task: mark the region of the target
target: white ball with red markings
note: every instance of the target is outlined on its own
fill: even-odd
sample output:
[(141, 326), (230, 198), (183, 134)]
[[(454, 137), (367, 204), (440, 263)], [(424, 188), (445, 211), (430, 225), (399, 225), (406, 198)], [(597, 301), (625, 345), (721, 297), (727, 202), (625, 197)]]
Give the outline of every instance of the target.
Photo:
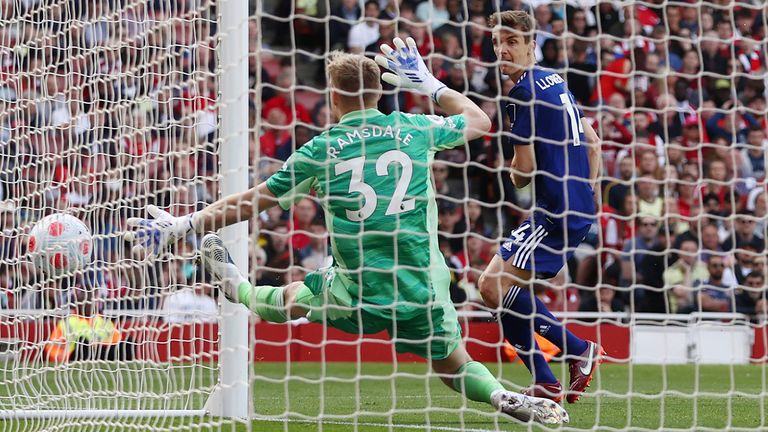
[(56, 276), (71, 273), (84, 268), (91, 262), (93, 246), (93, 239), (89, 229), (80, 219), (68, 214), (53, 214), (42, 219), (35, 224), (30, 233), (28, 251), (31, 255), (34, 266), (45, 274), (51, 276)]

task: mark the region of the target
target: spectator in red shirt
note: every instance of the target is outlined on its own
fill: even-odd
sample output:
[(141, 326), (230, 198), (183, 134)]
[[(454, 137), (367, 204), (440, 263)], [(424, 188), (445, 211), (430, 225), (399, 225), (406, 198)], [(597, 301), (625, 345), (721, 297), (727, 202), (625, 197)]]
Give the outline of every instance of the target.
[(286, 128), (287, 122), (285, 113), (280, 109), (276, 108), (272, 108), (266, 114), (267, 121), (263, 123), (264, 131), (259, 139), (260, 143), (260, 156), (272, 158), (276, 158), (277, 149), (281, 147), (291, 140), (290, 131)]
[(272, 109), (279, 109), (285, 114), (286, 120), (286, 124), (291, 124), (294, 120), (294, 111), (298, 120), (307, 125), (311, 125), (312, 123), (310, 114), (307, 108), (303, 105), (295, 100), (293, 96), (293, 87), (294, 81), (293, 76), (294, 72), (290, 69), (285, 69), (278, 75), (277, 84), (276, 95), (265, 102), (262, 108), (262, 116), (266, 117)]
[(622, 93), (624, 97), (629, 97), (629, 84), (631, 72), (633, 68), (632, 62), (630, 58), (625, 57), (615, 60), (602, 70), (598, 72), (599, 79), (598, 83), (593, 92), (591, 99), (592, 104), (601, 104), (608, 100), (614, 93)]
[(289, 227), (291, 234), (291, 244), (294, 250), (300, 250), (310, 246), (312, 239), (310, 235), (312, 223), (317, 215), (317, 207), (314, 201), (310, 198), (304, 198), (294, 206), (293, 217), (290, 222)]

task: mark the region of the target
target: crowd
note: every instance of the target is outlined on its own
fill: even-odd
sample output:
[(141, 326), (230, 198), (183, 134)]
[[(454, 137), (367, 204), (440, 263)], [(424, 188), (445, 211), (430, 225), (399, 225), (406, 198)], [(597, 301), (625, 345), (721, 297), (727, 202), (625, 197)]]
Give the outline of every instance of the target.
[[(333, 49), (372, 54), (395, 36), (414, 38), (433, 73), (451, 88), (471, 95), (493, 120), (492, 134), (438, 155), (431, 171), (439, 202), (440, 247), (453, 270), (452, 298), (461, 308), (472, 309), (479, 303), (475, 282), (497, 247), (533, 206), (530, 189), (515, 190), (508, 176), (513, 149), (506, 144), (506, 96), (513, 84), (498, 74), (486, 17), (496, 9), (528, 9), (536, 19), (537, 64), (559, 71), (602, 140), (604, 166), (595, 204), (601, 211), (586, 242), (554, 283), (537, 287), (537, 294), (554, 310), (686, 313), (695, 311), (742, 312), (758, 318), (768, 312), (764, 294), (766, 217), (765, 153), (768, 122), (764, 76), (766, 72), (766, 11), (761, 2), (720, 0), (669, 2), (470, 0), (347, 0), (306, 2), (263, 2), (261, 20), (249, 20), (250, 127), (249, 145), (252, 183), (267, 178), (297, 148), (336, 121), (327, 106), (323, 55)], [(0, 30), (0, 44), (10, 48), (30, 45), (22, 57), (19, 50), (1, 50), (0, 123), (0, 195), (16, 205), (0, 208), (5, 236), (0, 279), (14, 299), (5, 303), (35, 307), (67, 301), (32, 289), (27, 297), (19, 289), (35, 275), (12, 258), (23, 255), (19, 226), (40, 216), (30, 209), (80, 207), (100, 241), (96, 270), (73, 283), (97, 284), (112, 304), (122, 308), (162, 308), (165, 296), (159, 287), (204, 282), (200, 269), (191, 259), (194, 239), (189, 239), (183, 257), (157, 263), (147, 272), (118, 237), (125, 218), (152, 202), (183, 214), (217, 197), (215, 147), (222, 144), (216, 134), (215, 51), (215, 4), (203, 2), (127, 2), (120, 6), (87, 0), (88, 7), (53, 8), (30, 1), (26, 31)], [(329, 262), (328, 235), (317, 202), (305, 198), (287, 213), (275, 207), (252, 222), (251, 278), (259, 284), (283, 284)], [(440, 112), (428, 99), (387, 88), (379, 110), (424, 113)], [(202, 303), (215, 292), (205, 288), (189, 294)], [(85, 26), (69, 29), (61, 24), (78, 14)]]

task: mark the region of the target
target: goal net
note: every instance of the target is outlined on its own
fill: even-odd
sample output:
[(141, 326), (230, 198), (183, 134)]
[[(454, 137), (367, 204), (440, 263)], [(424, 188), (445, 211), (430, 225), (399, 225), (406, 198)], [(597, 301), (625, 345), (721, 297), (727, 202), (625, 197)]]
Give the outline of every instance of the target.
[[(509, 420), (450, 391), (417, 356), (398, 353), (385, 334), (349, 334), (302, 320), (270, 325), (225, 300), (198, 261), (199, 238), (191, 236), (153, 262), (122, 239), (128, 217), (143, 216), (148, 203), (182, 216), (268, 179), (302, 145), (336, 124), (324, 64), (333, 49), (373, 56), (395, 37), (413, 37), (433, 74), (450, 88), (468, 95), (489, 115), (493, 125), (488, 136), (436, 154), (428, 170), (435, 195), (440, 248), (451, 271), (451, 292), (468, 351), (514, 391), (530, 386), (532, 379), (484, 305), (476, 284), (497, 250), (537, 205), (534, 187), (515, 189), (511, 179), (509, 93), (515, 84), (500, 74), (487, 17), (496, 10), (527, 9), (535, 19), (536, 62), (562, 75), (580, 111), (600, 136), (602, 157), (595, 224), (555, 278), (536, 282), (534, 294), (578, 336), (600, 343), (609, 355), (580, 403), (566, 406), (576, 430), (754, 430), (765, 429), (766, 288), (766, 74), (768, 11), (760, 0), (639, 1), (271, 0), (245, 2), (202, 0), (0, 0), (0, 297), (0, 420), (8, 430), (60, 429), (85, 425), (123, 431), (147, 426), (154, 430), (488, 430), (507, 429)], [(287, 211), (276, 207), (222, 233), (233, 257), (255, 285), (285, 285), (334, 262), (321, 198), (311, 193)], [(27, 234), (38, 219), (58, 211), (77, 215), (94, 235), (94, 262), (88, 269), (52, 279), (37, 272), (28, 259)], [(379, 111), (442, 115), (428, 98), (385, 85)], [(91, 315), (85, 338), (54, 345), (61, 332), (79, 326), (79, 315)], [(570, 363), (551, 348), (554, 375), (567, 386)], [(115, 335), (114, 341), (93, 342), (97, 333)]]
[[(1, 150), (0, 193), (3, 219), (0, 309), (0, 412), (9, 430), (29, 430), (100, 412), (114, 422), (121, 416), (199, 414), (218, 380), (218, 316), (215, 293), (194, 257), (194, 238), (184, 242), (177, 254), (151, 263), (122, 240), (126, 218), (143, 215), (146, 204), (152, 204), (185, 215), (218, 197), (217, 14), (213, 1), (7, 1), (0, 3), (0, 58), (0, 146)], [(85, 222), (94, 238), (93, 263), (87, 269), (55, 278), (42, 275), (32, 266), (27, 251), (27, 235), (34, 222), (57, 211), (71, 213)], [(52, 423), (23, 422), (23, 417), (48, 417)]]

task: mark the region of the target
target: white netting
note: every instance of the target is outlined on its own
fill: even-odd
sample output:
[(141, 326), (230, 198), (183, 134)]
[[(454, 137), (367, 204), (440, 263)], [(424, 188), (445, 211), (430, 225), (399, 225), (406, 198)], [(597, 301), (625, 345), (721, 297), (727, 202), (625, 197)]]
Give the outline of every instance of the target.
[[(204, 284), (190, 242), (185, 243), (178, 257), (148, 264), (121, 239), (127, 217), (141, 215), (149, 202), (183, 215), (216, 198), (216, 86), (215, 63), (216, 12), (212, 2), (140, 1), (4, 1), (0, 6), (0, 39), (2, 103), (0, 197), (3, 201), (2, 308), (12, 310), (0, 320), (4, 345), (0, 398), (0, 410), (164, 410), (201, 409), (217, 378), (214, 347), (219, 335), (203, 322), (216, 322), (217, 308), (211, 285)], [(26, 233), (40, 218), (56, 212), (68, 212), (84, 220), (94, 237), (93, 263), (85, 270), (55, 279), (43, 276), (28, 262)], [(74, 312), (85, 315), (96, 312), (115, 324), (94, 324), (94, 331), (117, 331), (119, 343), (99, 347), (83, 340), (57, 345), (62, 333), (71, 336), (78, 324)]]
[[(514, 389), (531, 383), (522, 365), (510, 365), (495, 324), (489, 323), (475, 284), (496, 249), (532, 206), (532, 190), (515, 190), (509, 178), (507, 95), (513, 84), (499, 76), (486, 18), (492, 11), (527, 8), (535, 15), (538, 64), (561, 72), (580, 106), (603, 140), (602, 209), (592, 231), (558, 278), (535, 288), (540, 300), (563, 315), (577, 334), (601, 342), (614, 362), (593, 384), (590, 396), (569, 408), (576, 429), (764, 429), (765, 355), (766, 123), (766, 8), (761, 1), (425, 1), (250, 1), (248, 45), (237, 47), (248, 60), (248, 143), (251, 186), (266, 179), (301, 145), (337, 121), (330, 112), (323, 63), (331, 49), (372, 53), (396, 36), (413, 36), (434, 74), (452, 88), (472, 96), (494, 122), (491, 135), (438, 155), (431, 171), (438, 201), (442, 251), (454, 274), (450, 294), (462, 313), (471, 355), (487, 363)], [(217, 380), (218, 328), (202, 321), (216, 321), (215, 290), (208, 286), (188, 242), (175, 257), (147, 265), (120, 239), (126, 221), (152, 202), (180, 216), (218, 198), (218, 147), (233, 137), (218, 135), (217, 111), (227, 102), (217, 96), (217, 78), (231, 65), (216, 62), (217, 15), (226, 1), (33, 1), (0, 1), (0, 185), (2, 236), (0, 287), (0, 338), (5, 339), (0, 387), (0, 410), (200, 410)], [(394, 362), (392, 346), (305, 325), (258, 325), (250, 340), (255, 364), (246, 380), (253, 389), (249, 412), (254, 430), (410, 428), (444, 430), (487, 430), (507, 426), (484, 407), (465, 403), (438, 383), (425, 365)], [(328, 235), (317, 202), (305, 199), (287, 213), (275, 207), (251, 223), (250, 278), (257, 285), (279, 285), (298, 280), (329, 261)], [(95, 262), (90, 270), (54, 281), (42, 278), (25, 262), (25, 233), (42, 215), (68, 211), (87, 222), (96, 239)], [(78, 290), (99, 293), (98, 307), (117, 324), (126, 341), (116, 360), (49, 362), (44, 344)], [(440, 113), (428, 99), (385, 87), (381, 112)], [(174, 427), (157, 413), (150, 424), (159, 430)], [(567, 363), (553, 363), (556, 376), (567, 382)], [(214, 431), (224, 427), (207, 419), (195, 427)], [(31, 423), (7, 423), (26, 431)], [(57, 420), (77, 415), (56, 412)], [(115, 430), (131, 426), (117, 420)]]

